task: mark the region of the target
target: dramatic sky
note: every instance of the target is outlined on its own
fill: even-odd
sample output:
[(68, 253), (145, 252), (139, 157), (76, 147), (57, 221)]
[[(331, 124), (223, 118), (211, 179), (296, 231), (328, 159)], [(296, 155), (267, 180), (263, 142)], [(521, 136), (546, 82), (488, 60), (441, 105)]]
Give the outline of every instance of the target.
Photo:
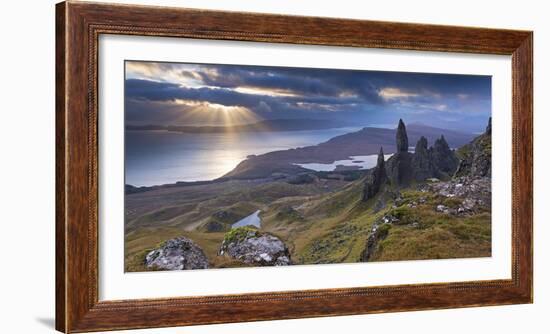
[(434, 126), (481, 133), (491, 112), (491, 78), (487, 76), (346, 70), (227, 65), (194, 64), (127, 61), (125, 95), (127, 124), (200, 125), (243, 124), (265, 119), (331, 119), (348, 122), (356, 126), (374, 126), (395, 127), (399, 118), (403, 118), (406, 123), (416, 122)]

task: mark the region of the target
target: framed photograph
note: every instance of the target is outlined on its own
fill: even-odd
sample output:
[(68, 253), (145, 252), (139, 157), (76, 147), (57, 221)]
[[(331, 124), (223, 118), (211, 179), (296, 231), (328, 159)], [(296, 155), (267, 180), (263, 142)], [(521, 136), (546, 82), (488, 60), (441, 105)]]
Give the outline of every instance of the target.
[(532, 100), (532, 32), (476, 28), (91, 3), (66, 1), (57, 5), (56, 54), (56, 328), (63, 333), (172, 326), (527, 303), (532, 303)]

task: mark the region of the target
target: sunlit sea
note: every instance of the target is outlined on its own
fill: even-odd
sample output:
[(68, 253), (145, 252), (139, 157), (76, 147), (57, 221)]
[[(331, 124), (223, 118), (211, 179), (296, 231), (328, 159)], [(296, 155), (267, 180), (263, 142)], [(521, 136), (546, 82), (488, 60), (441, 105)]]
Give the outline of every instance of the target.
[(125, 131), (125, 183), (137, 186), (147, 186), (174, 183), (180, 181), (200, 181), (211, 180), (222, 176), (230, 171), (249, 155), (256, 154), (263, 154), (269, 152), (318, 144), (336, 136), (356, 131), (361, 128), (349, 128), (279, 132), (222, 133), (212, 134), (190, 134), (161, 131)]

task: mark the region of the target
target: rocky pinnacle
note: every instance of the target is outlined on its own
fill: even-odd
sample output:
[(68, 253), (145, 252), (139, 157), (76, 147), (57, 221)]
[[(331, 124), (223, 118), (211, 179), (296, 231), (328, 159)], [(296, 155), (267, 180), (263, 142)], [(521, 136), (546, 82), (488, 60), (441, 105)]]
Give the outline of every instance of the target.
[(385, 171), (384, 162), (384, 156), (383, 149), (381, 146), (380, 149), (377, 160), (377, 167)]
[(423, 153), (424, 155), (425, 151), (427, 154), (428, 144), (426, 137), (422, 136), (421, 136), (416, 145), (415, 149), (415, 153)]
[(400, 118), (396, 134), (397, 152), (407, 152), (408, 150), (408, 139), (404, 122)]
[(449, 146), (443, 135), (435, 141), (431, 151), (432, 153), (432, 161), (435, 167), (440, 171), (452, 175), (456, 169), (459, 162), (455, 155)]
[(412, 165), (414, 177), (417, 181), (421, 182), (430, 177), (434, 176), (434, 170), (430, 151), (428, 149), (428, 143), (426, 137), (421, 136), (416, 145), (414, 154), (412, 160)]
[(387, 179), (384, 159), (384, 155), (382, 147), (381, 147), (378, 155), (377, 164), (367, 179), (365, 183), (363, 195), (363, 200), (365, 201), (375, 196), (380, 190), (382, 186), (386, 183)]

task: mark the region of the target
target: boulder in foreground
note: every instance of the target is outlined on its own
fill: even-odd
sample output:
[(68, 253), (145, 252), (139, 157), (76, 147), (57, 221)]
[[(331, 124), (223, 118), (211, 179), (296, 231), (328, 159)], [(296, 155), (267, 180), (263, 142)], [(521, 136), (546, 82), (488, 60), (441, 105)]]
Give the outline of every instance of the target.
[(148, 269), (169, 270), (207, 269), (209, 266), (208, 260), (202, 249), (191, 240), (185, 237), (179, 237), (165, 242), (158, 248), (146, 254), (145, 263)]
[(219, 255), (227, 256), (253, 266), (283, 266), (291, 264), (290, 253), (285, 244), (278, 238), (272, 235), (262, 232), (250, 227), (239, 227), (228, 232), (225, 237), (220, 249)]

